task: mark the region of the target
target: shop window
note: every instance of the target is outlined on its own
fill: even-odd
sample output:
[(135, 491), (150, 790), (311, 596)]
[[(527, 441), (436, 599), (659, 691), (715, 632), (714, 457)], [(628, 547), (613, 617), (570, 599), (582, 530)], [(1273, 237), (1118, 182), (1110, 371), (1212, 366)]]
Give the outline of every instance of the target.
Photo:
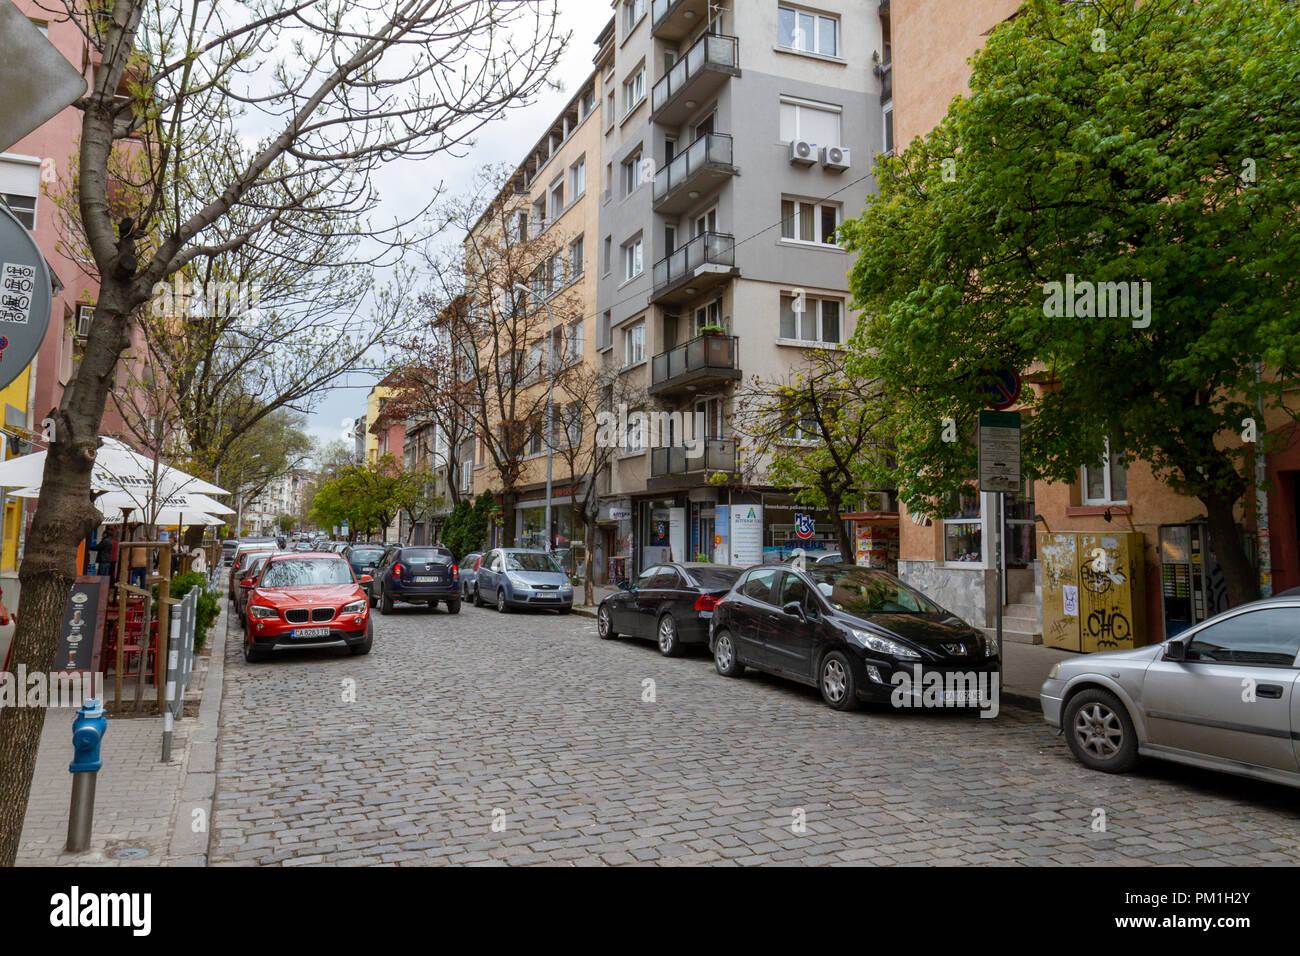
[(944, 545), (944, 561), (951, 563), (983, 564), (983, 521), (979, 495), (971, 489), (970, 493), (960, 495), (953, 509), (943, 523)]

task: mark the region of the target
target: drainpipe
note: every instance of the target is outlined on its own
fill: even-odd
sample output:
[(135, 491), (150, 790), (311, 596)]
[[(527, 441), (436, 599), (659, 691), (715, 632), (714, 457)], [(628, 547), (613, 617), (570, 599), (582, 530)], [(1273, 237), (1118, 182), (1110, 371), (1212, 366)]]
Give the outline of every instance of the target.
[[(1258, 421), (1255, 448), (1255, 482), (1257, 517), (1257, 536), (1260, 596), (1267, 597), (1272, 594), (1271, 548), (1267, 486), (1267, 464), (1263, 447), (1264, 425), (1264, 409), (1261, 391), (1256, 398)], [(1256, 383), (1262, 383), (1262, 363), (1254, 363)]]

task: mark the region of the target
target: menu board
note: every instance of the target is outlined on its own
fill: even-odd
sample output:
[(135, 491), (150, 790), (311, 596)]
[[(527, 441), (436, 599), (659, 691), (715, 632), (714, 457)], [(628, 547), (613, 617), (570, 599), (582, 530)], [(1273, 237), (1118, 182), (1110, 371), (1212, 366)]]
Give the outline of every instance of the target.
[(76, 578), (70, 592), (60, 632), (55, 662), (55, 672), (99, 672), (108, 582), (107, 577), (82, 575)]

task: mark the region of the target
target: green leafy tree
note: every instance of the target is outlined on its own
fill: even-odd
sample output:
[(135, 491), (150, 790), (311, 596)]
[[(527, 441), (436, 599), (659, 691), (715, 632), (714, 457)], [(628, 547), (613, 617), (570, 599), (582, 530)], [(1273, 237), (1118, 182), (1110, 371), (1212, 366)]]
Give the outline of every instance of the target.
[[(1110, 0), (1070, 5), (1034, 0), (994, 31), (974, 63), (969, 96), (954, 101), (939, 126), (878, 166), (879, 192), (843, 231), (857, 258), (849, 280), (866, 317), (855, 333), (853, 369), (881, 381), (893, 400), (900, 494), (911, 508), (930, 513), (976, 471), (976, 449), (968, 439), (982, 400), (977, 388), (997, 368), (1032, 373), (1038, 387), (1025, 390), (1024, 477), (1070, 483), (1105, 453), (1148, 461), (1161, 481), (1202, 502), (1231, 601), (1239, 604), (1258, 590), (1234, 517), (1253, 480), (1255, 448), (1240, 441), (1245, 421), (1283, 407), (1300, 359), (1300, 325), (1295, 314), (1300, 268), (1300, 97), (1300, 23), (1294, 4), (1269, 0)], [(1073, 308), (1059, 307), (1066, 283), (1125, 283), (1127, 310), (1116, 287), (1104, 287), (1105, 313), (1077, 287)]]

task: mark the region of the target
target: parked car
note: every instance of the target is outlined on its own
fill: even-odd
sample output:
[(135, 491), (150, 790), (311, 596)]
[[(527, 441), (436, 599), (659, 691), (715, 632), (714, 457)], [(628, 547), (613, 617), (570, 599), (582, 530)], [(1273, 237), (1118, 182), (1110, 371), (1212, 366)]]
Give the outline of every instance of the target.
[(253, 555), (268, 554), (277, 550), (273, 543), (260, 543), (246, 544), (241, 542), (237, 551), (229, 573), (228, 596), (232, 601), (236, 598), (237, 583), (245, 577), (244, 572), (248, 571)]
[(362, 587), (366, 577), (358, 578), (343, 557), (318, 553), (279, 553), (269, 557), (259, 578), (249, 593), (243, 650), (245, 660), (251, 663), (276, 650), (346, 646), (354, 655), (369, 654), (374, 640), (368, 600)]
[(482, 556), (482, 552), (471, 552), (463, 557), (459, 563), (462, 595), (463, 601), (472, 601), (473, 595), (473, 588), (476, 578), (478, 564)]
[(373, 587), (382, 614), (392, 613), (395, 601), (426, 604), (430, 608), (436, 608), (439, 602), (444, 603), (449, 613), (459, 613), (462, 600), (458, 568), (453, 554), (449, 549), (439, 546), (396, 546), (389, 549), (375, 571)]
[[(893, 676), (897, 670), (921, 679), (910, 686), (919, 700), (928, 674), (935, 671), (947, 686), (949, 673), (990, 674), (998, 669), (997, 643), (887, 572), (842, 564), (812, 566), (802, 571), (790, 566), (761, 566), (748, 570), (714, 609), (710, 641), (717, 671), (726, 677), (740, 677), (746, 666), (818, 687), (825, 702), (834, 709), (853, 710), (861, 701), (888, 702), (895, 688)], [(982, 697), (960, 703), (977, 707)]]
[(499, 612), (505, 613), (515, 607), (537, 607), (554, 609), (563, 614), (570, 613), (573, 602), (573, 588), (570, 580), (549, 552), (526, 549), (494, 549), (482, 557), (476, 572), (474, 600), (477, 607), (492, 602)]
[(299, 541), (294, 546), (292, 550), (296, 553), (311, 552), (316, 551), (317, 547), (310, 541)]
[(244, 616), (246, 611), (248, 595), (258, 578), (267, 561), (273, 552), (249, 552), (249, 565), (241, 572), (233, 598), (236, 614), (239, 618), (241, 627), (245, 625)]
[(1184, 631), (1161, 644), (1122, 651), (1091, 654), (1055, 663), (1042, 687), (1039, 697), (1047, 724), (1062, 729), (1073, 756), (1090, 769), (1116, 773), (1130, 770), (1143, 755), (1300, 787), (1300, 763), (1297, 758), (1300, 722), (1296, 684), (1300, 665), (1300, 595), (1283, 594), (1230, 609)]
[[(349, 546), (342, 553), (358, 576), (363, 575), (374, 576), (376, 568), (383, 559), (388, 548), (381, 545), (358, 544)], [(376, 606), (376, 593), (373, 582), (366, 588), (371, 608)]]
[(623, 634), (636, 637), (655, 638), (661, 653), (667, 656), (678, 656), (686, 644), (708, 643), (709, 627), (715, 605), (732, 587), (742, 572), (742, 568), (708, 563), (672, 563), (652, 567), (643, 572), (633, 585), (622, 585), (622, 590), (605, 598), (597, 610), (598, 633), (602, 639), (611, 639)]
[(231, 538), (222, 541), (221, 550), (221, 566), (227, 566), (232, 563), (239, 543), (237, 539)]

